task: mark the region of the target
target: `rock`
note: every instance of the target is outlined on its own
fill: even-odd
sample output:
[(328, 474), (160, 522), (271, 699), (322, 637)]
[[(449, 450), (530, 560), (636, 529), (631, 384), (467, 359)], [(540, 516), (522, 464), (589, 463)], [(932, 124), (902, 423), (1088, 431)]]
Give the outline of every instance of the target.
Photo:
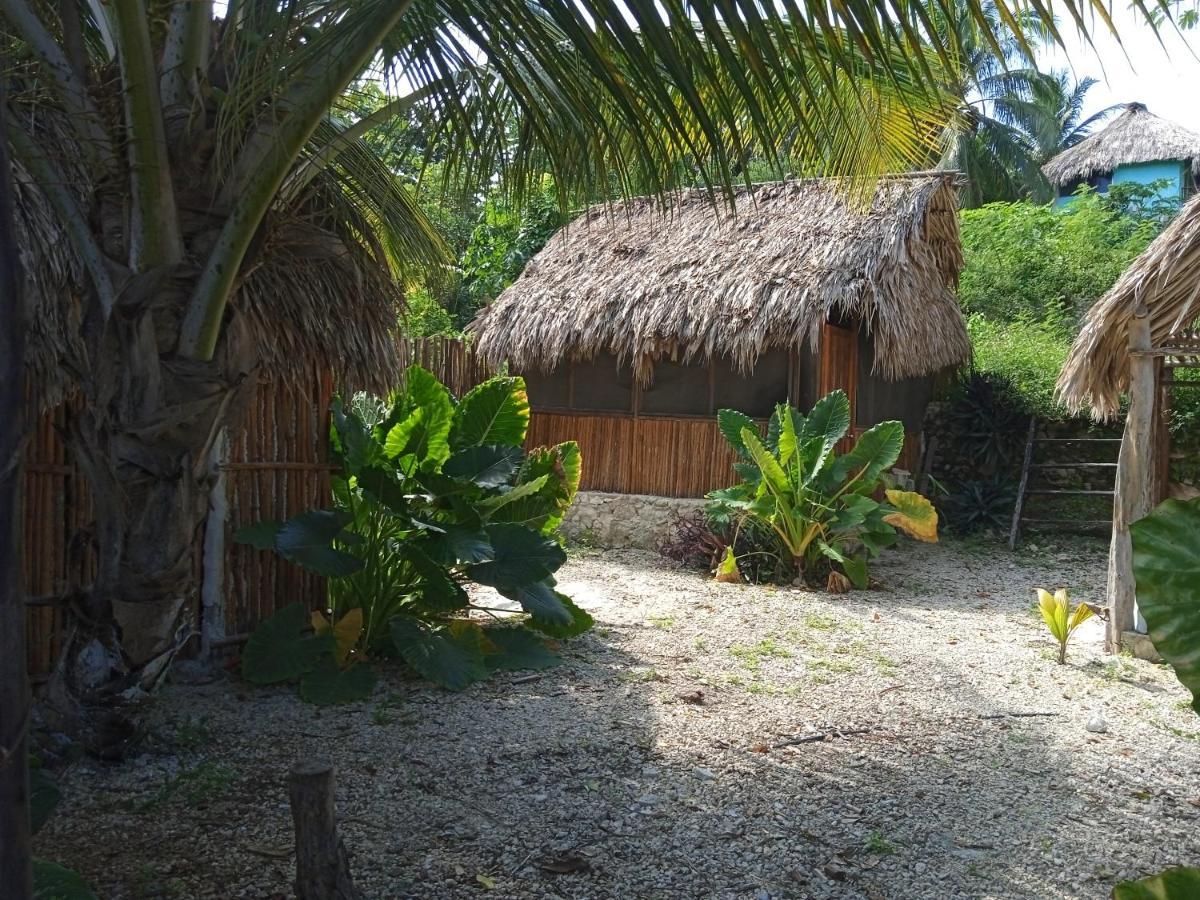
[(709, 768), (698, 766), (693, 769), (693, 775), (702, 780), (710, 781), (715, 779), (715, 774)]
[(1107, 723), (1101, 712), (1098, 711), (1093, 713), (1087, 722), (1086, 727), (1087, 731), (1095, 733), (1105, 733), (1109, 730)]

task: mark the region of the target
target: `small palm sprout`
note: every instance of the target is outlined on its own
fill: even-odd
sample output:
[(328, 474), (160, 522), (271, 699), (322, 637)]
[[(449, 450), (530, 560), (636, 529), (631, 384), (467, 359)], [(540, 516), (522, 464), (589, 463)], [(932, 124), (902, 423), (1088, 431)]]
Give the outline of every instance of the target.
[(1072, 634), (1079, 625), (1094, 615), (1094, 609), (1086, 603), (1080, 603), (1070, 612), (1067, 592), (1065, 588), (1058, 589), (1053, 595), (1040, 587), (1037, 591), (1039, 602), (1039, 607), (1042, 617), (1052, 634), (1059, 641), (1058, 664), (1065, 664), (1067, 645)]

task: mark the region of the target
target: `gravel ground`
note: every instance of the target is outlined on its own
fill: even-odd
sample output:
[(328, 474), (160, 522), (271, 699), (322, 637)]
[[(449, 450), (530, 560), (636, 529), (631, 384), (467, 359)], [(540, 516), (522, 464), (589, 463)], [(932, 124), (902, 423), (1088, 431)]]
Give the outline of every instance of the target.
[[(718, 584), (644, 553), (579, 551), (561, 573), (562, 587), (597, 617), (595, 632), (566, 646), (567, 664), (535, 676), (505, 674), (456, 696), (390, 671), (370, 703), (329, 711), (306, 706), (288, 689), (255, 689), (226, 678), (204, 686), (172, 685), (156, 702), (144, 755), (114, 767), (83, 760), (66, 772), (62, 807), (37, 842), (40, 855), (80, 868), (104, 897), (258, 898), (286, 896), (293, 866), (284, 777), (297, 757), (330, 757), (338, 768), (339, 813), (358, 885), (372, 898), (1102, 898), (1116, 880), (1200, 860), (1200, 723), (1168, 669), (1132, 659), (1103, 657), (1098, 621), (1080, 631), (1063, 668), (1031, 607), (1032, 587), (1069, 585), (1075, 599), (1102, 599), (1105, 547), (1080, 540), (1010, 554), (989, 544), (905, 545), (876, 565), (883, 589), (842, 595)], [(1097, 713), (1107, 722), (1102, 734), (1086, 728)]]

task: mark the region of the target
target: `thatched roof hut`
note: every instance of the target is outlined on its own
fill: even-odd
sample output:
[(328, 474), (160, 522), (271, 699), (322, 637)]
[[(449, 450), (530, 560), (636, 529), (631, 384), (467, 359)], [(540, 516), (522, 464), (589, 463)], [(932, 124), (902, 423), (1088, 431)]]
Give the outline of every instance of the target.
[(1109, 292), (1090, 309), (1057, 382), (1058, 397), (1074, 413), (1088, 408), (1095, 417), (1109, 420), (1119, 413), (1122, 395), (1129, 391), (1131, 366), (1130, 327), (1136, 317), (1148, 318), (1151, 345), (1159, 349), (1193, 340), (1186, 334), (1200, 318), (1200, 195), (1189, 201), (1162, 234), (1133, 262)]
[(1117, 471), (1112, 540), (1109, 558), (1107, 647), (1112, 653), (1122, 648), (1131, 631), (1144, 628), (1136, 613), (1130, 525), (1148, 514), (1169, 492), (1170, 435), (1167, 426), (1166, 387), (1173, 382), (1176, 368), (1200, 368), (1200, 217), (1200, 196), (1188, 201), (1168, 228), (1135, 260), (1109, 292), (1090, 309), (1057, 382), (1057, 395), (1073, 412), (1088, 408), (1098, 419), (1114, 418), (1127, 398), (1128, 406)]
[(1120, 166), (1178, 159), (1190, 165), (1193, 174), (1200, 174), (1200, 135), (1153, 114), (1142, 103), (1129, 103), (1121, 114), (1103, 129), (1054, 157), (1042, 167), (1042, 172), (1053, 185), (1059, 188), (1103, 174), (1113, 172)]
[(954, 292), (963, 262), (958, 234), (955, 173), (918, 173), (880, 179), (871, 198), (862, 198), (834, 179), (768, 183), (737, 191), (733, 216), (699, 190), (672, 197), (666, 212), (656, 200), (642, 198), (592, 208), (556, 235), (529, 263), (520, 278), (479, 316), (473, 326), (479, 352), (491, 362), (506, 361), (519, 371), (549, 371), (563, 361), (610, 353), (633, 366), (640, 379), (648, 379), (654, 359), (664, 356), (685, 360), (727, 356), (744, 372), (769, 348), (799, 348), (806, 340), (814, 349), (825, 322), (854, 319), (874, 339), (876, 371), (892, 380), (928, 374), (969, 359), (970, 343)]

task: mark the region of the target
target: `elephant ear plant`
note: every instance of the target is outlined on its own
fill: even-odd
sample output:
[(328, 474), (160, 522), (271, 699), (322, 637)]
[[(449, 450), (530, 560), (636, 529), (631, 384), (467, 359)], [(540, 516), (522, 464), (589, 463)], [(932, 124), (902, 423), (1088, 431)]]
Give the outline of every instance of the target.
[[(555, 588), (554, 573), (566, 559), (554, 535), (578, 488), (581, 459), (574, 441), (526, 452), (522, 448), (530, 416), (523, 380), (497, 376), (472, 389), (458, 403), (430, 372), (416, 366), (407, 370), (404, 388), (388, 403), (334, 404), (332, 444), (341, 471), (333, 478), (334, 509), (306, 512), (285, 522), (262, 522), (238, 532), (238, 540), (274, 550), (287, 559), (328, 578), (328, 614), (315, 613), (310, 621), (298, 603), (262, 624), (247, 646), (242, 671), (251, 681), (272, 682), (300, 679), (302, 695), (316, 702), (337, 702), (370, 693), (374, 678), (361, 674), (363, 659), (396, 655), (423, 676), (450, 689), (462, 689), (496, 669), (545, 667), (557, 661), (545, 639), (576, 636), (591, 627), (592, 619)], [(511, 612), (482, 606), (466, 592), (469, 583), (493, 588), (525, 616), (500, 620), (485, 629), (470, 612)]]
[(735, 468), (743, 481), (731, 488), (708, 494), (713, 511), (757, 520), (775, 531), (803, 577), (811, 581), (827, 571), (827, 587), (840, 591), (868, 586), (867, 560), (898, 540), (898, 530), (925, 542), (937, 540), (937, 513), (928, 500), (918, 493), (886, 489), (884, 502), (874, 498), (887, 470), (897, 462), (904, 443), (903, 424), (897, 421), (882, 422), (863, 433), (849, 451), (839, 455), (834, 449), (850, 430), (850, 406), (846, 393), (838, 389), (820, 400), (807, 416), (783, 403), (771, 415), (765, 439), (752, 419), (734, 410), (721, 410), (718, 415), (720, 429), (737, 454)]

